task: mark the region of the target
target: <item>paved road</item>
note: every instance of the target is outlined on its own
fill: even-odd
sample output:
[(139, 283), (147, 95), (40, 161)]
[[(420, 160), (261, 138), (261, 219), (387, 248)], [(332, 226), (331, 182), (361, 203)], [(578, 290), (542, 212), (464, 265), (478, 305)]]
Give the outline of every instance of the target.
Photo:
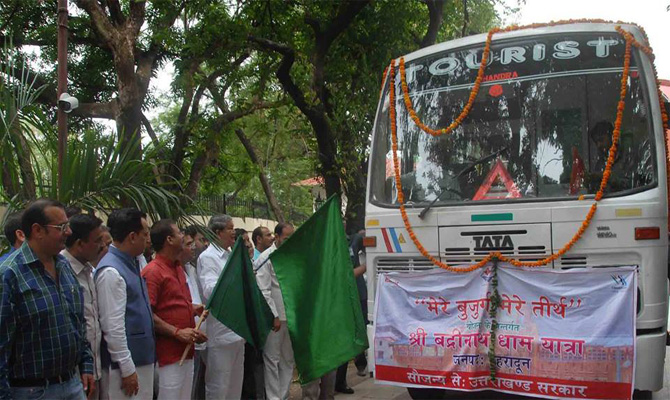
[[(351, 395), (337, 394), (335, 399), (340, 400), (368, 399), (391, 400), (412, 400), (405, 388), (385, 385), (375, 384), (374, 379), (368, 378), (362, 378), (355, 375), (355, 367), (351, 364), (349, 368), (348, 380), (349, 384), (356, 392)], [(525, 399), (530, 399), (529, 397), (508, 395), (491, 391), (483, 392), (466, 393), (453, 391), (445, 398), (456, 400), (482, 400)], [(665, 365), (664, 388), (660, 391), (652, 394), (651, 399), (658, 400), (666, 400), (670, 399), (670, 347), (667, 347)], [(636, 399), (649, 398), (636, 395)]]

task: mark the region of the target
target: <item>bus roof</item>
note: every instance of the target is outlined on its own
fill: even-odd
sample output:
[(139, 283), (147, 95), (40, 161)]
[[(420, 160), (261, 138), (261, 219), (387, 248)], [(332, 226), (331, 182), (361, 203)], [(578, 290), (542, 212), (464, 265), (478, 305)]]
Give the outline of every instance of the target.
[[(527, 29), (510, 32), (501, 32), (493, 36), (493, 42), (505, 39), (527, 37), (557, 33), (574, 32), (616, 32), (615, 27), (619, 24), (626, 30), (634, 34), (635, 39), (642, 43), (647, 43), (647, 39), (642, 32), (637, 26), (629, 24), (607, 23), (592, 23), (583, 22), (562, 25), (558, 25)], [(405, 55), (405, 61), (410, 61), (427, 55), (449, 50), (473, 46), (479, 44), (486, 42), (487, 33), (483, 33), (436, 44)]]

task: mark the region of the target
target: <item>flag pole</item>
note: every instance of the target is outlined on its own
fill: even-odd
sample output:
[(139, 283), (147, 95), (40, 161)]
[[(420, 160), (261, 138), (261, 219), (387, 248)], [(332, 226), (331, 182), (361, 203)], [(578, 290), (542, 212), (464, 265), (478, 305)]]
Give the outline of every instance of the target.
[[(200, 319), (195, 329), (199, 330), (202, 324), (205, 320), (209, 314), (209, 310), (205, 309), (202, 314), (201, 313)], [(188, 343), (183, 353), (179, 363), (179, 366), (183, 366), (182, 365), (193, 343)]]

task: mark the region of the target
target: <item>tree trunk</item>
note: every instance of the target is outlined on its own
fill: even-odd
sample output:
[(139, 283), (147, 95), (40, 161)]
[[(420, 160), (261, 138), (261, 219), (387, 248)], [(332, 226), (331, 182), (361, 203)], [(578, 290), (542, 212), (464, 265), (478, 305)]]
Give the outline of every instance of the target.
[(220, 147), (217, 141), (212, 138), (209, 138), (206, 143), (205, 151), (196, 156), (192, 164), (186, 189), (186, 194), (189, 198), (194, 199), (198, 192), (200, 182), (205, 168), (210, 165), (215, 158), (219, 153)]
[[(446, 0), (425, 0), (429, 11), (429, 25), (426, 33), (421, 41), (420, 46), (422, 48), (429, 46), (435, 43), (438, 33), (443, 21), (443, 10)], [(465, 6), (465, 0), (464, 1)]]
[(259, 168), (259, 179), (268, 202), (278, 222), (283, 223), (285, 220), (283, 213), (276, 198), (265, 173), (262, 165), (259, 161), (255, 151), (249, 140), (242, 129), (237, 129), (234, 131), (247, 152), (251, 161)]
[(327, 22), (325, 29), (321, 29), (321, 22), (311, 18), (306, 18), (305, 22), (314, 30), (314, 50), (309, 56), (312, 64), (311, 91), (319, 101), (315, 104), (307, 100), (304, 90), (297, 85), (291, 76), (290, 72), (295, 59), (295, 50), (285, 44), (276, 42), (266, 39), (252, 37), (248, 38), (259, 45), (263, 49), (277, 52), (284, 55), (276, 74), (279, 81), (285, 91), (308, 120), (314, 131), (319, 151), (320, 172), (324, 179), (327, 196), (341, 193), (340, 170), (337, 160), (337, 138), (328, 114), (329, 108), (324, 66), (326, 61), (326, 57), (332, 44), (350, 25), (354, 19), (370, 2), (366, 0), (352, 0), (339, 2), (336, 15)]
[(17, 187), (18, 182), (15, 182), (12, 176), (9, 168), (2, 168), (2, 183), (5, 196), (10, 199), (16, 195), (17, 191)]
[[(116, 73), (118, 95), (115, 119), (120, 140), (123, 150), (129, 149), (131, 158), (141, 159), (141, 136), (140, 129), (142, 125), (142, 108), (151, 77), (161, 50), (160, 39), (152, 35), (149, 39), (148, 50), (142, 51), (136, 48), (139, 36), (146, 21), (146, 1), (136, 1), (124, 2), (125, 7), (117, 0), (108, 0), (104, 2), (93, 0), (73, 0), (80, 7), (90, 16), (92, 30), (102, 46), (111, 52)], [(157, 31), (172, 26), (186, 3), (182, 2), (180, 7), (176, 8), (173, 13), (158, 21)]]
[(184, 82), (184, 95), (174, 130), (174, 137), (173, 156), (172, 163), (170, 167), (170, 175), (179, 181), (182, 174), (182, 167), (185, 155), (185, 149), (191, 132), (186, 127), (188, 123), (189, 110), (195, 93), (193, 77), (198, 66), (198, 62), (193, 62), (189, 68), (184, 73), (182, 79)]
[(120, 142), (125, 150), (132, 144), (134, 148), (131, 150), (133, 158), (141, 158), (141, 134), (140, 130), (142, 123), (142, 112), (141, 107), (144, 100), (144, 96), (141, 92), (138, 84), (135, 71), (134, 50), (134, 42), (127, 41), (115, 49), (114, 56), (114, 63), (116, 67), (117, 75), (118, 98), (119, 104), (119, 111), (116, 117), (117, 130)]

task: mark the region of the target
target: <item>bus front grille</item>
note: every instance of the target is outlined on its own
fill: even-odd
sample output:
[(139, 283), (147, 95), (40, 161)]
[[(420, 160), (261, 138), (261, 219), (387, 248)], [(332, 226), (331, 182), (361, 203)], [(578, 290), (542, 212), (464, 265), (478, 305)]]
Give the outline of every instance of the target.
[(389, 272), (404, 272), (428, 270), (435, 268), (431, 261), (424, 257), (395, 257), (393, 258), (379, 258), (376, 263), (377, 273)]
[[(442, 258), (447, 264), (457, 266), (464, 266), (479, 262), (492, 251), (488, 249), (484, 251), (476, 248), (460, 247), (445, 248)], [(548, 254), (546, 246), (520, 246), (516, 249), (499, 251), (502, 255), (517, 259), (524, 261), (537, 261), (545, 258)]]

